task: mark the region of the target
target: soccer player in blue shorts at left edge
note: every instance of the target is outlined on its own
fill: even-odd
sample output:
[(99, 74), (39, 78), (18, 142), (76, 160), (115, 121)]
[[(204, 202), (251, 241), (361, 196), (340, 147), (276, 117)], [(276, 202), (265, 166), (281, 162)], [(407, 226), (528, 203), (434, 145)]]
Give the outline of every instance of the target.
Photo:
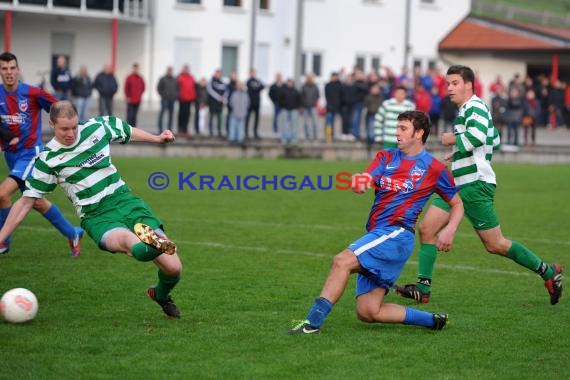
[(356, 314), (360, 320), (370, 323), (400, 323), (440, 330), (446, 325), (448, 318), (447, 313), (432, 313), (396, 304), (384, 303), (384, 297), (395, 283), (414, 248), (416, 221), (428, 199), (435, 192), (450, 205), (450, 221), (440, 233), (436, 244), (440, 250), (447, 251), (451, 249), (456, 230), (463, 216), (463, 206), (450, 172), (447, 167), (423, 148), (430, 132), (430, 121), (425, 113), (418, 111), (405, 111), (398, 116), (396, 135), (398, 148), (389, 148), (379, 151), (364, 173), (353, 176), (353, 191), (361, 194), (374, 187), (375, 195), (366, 226), (367, 233), (334, 257), (328, 277), (319, 296), (314, 303), (304, 320), (298, 322), (289, 330), (289, 334), (310, 334), (319, 332), (325, 319), (342, 295), (351, 274), (357, 273), (356, 294)]
[[(0, 229), (3, 225), (12, 205), (11, 198), (17, 190), (23, 191), (26, 179), (30, 173), (37, 155), (43, 150), (41, 116), (42, 109), (49, 113), (51, 105), (58, 101), (55, 97), (40, 88), (29, 85), (20, 81), (20, 70), (17, 57), (9, 52), (0, 53), (0, 74), (2, 81), (0, 88), (0, 126), (2, 141), (2, 148), (9, 172), (9, 176), (0, 183)], [(63, 215), (56, 205), (45, 199), (38, 199), (33, 206), (39, 212), (64, 236), (68, 239), (71, 251), (71, 256), (76, 257), (81, 254), (80, 240), (84, 233), (82, 227), (72, 225)], [(0, 254), (6, 254), (10, 247), (10, 237), (0, 245)]]

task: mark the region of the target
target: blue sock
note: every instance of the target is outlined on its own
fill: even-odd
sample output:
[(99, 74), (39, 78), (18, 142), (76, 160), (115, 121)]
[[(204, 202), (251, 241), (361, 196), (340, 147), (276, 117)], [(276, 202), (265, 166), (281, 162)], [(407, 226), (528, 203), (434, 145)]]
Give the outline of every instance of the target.
[(313, 306), (309, 312), (306, 318), (309, 322), (311, 326), (316, 328), (320, 327), (323, 323), (325, 319), (330, 312), (333, 306), (331, 302), (326, 299), (322, 297), (320, 297), (315, 300), (315, 302)]
[[(12, 207), (7, 207), (9, 208), (1, 208), (0, 211), (0, 228), (3, 227), (11, 208)], [(4, 241), (9, 244), (11, 239), (11, 236), (10, 236)]]
[(42, 215), (49, 220), (52, 225), (57, 228), (60, 233), (69, 239), (74, 239), (76, 235), (76, 231), (74, 226), (69, 223), (55, 204), (52, 205), (47, 212)]
[(433, 318), (433, 314), (428, 312), (422, 311), (408, 307), (406, 307), (406, 315), (403, 323), (409, 325), (413, 325), (426, 327), (430, 328), (434, 326)]

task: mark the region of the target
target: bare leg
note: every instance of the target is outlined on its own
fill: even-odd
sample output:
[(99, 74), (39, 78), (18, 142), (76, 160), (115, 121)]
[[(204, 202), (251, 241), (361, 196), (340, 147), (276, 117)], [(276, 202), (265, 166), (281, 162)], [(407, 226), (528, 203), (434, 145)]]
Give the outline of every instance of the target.
[(488, 230), (476, 230), (477, 233), (486, 249), (489, 253), (503, 256), (507, 256), (507, 253), (510, 248), (512, 244), (512, 241), (505, 238), (502, 233), (500, 226), (498, 226)]
[(403, 323), (406, 315), (406, 308), (402, 305), (387, 303), (383, 303), (386, 290), (382, 288), (377, 288), (370, 292), (362, 295), (357, 298), (356, 312), (359, 319), (365, 322), (374, 323), (372, 322), (391, 323)]
[(430, 206), (426, 212), (419, 226), (420, 238), (422, 244), (436, 244), (437, 234), (448, 222), (449, 220), (449, 212), (435, 206)]
[(333, 260), (329, 274), (321, 292), (320, 296), (325, 298), (333, 304), (335, 304), (340, 298), (344, 292), (346, 285), (351, 274), (362, 270), (358, 261), (354, 253), (348, 249), (346, 249), (335, 256)]

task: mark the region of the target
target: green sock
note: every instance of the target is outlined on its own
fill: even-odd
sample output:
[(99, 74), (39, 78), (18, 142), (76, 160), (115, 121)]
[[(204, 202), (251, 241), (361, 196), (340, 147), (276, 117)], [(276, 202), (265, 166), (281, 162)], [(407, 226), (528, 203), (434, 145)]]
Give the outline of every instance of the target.
[(507, 257), (511, 259), (520, 265), (537, 273), (545, 280), (551, 278), (554, 274), (552, 266), (546, 264), (535, 254), (527, 248), (521, 244), (513, 240), (510, 248), (507, 252)]
[(154, 260), (158, 256), (163, 253), (154, 248), (142, 242), (134, 244), (131, 248), (131, 252), (133, 256), (134, 256), (136, 260), (145, 262)]
[(159, 270), (158, 273), (158, 283), (155, 288), (155, 295), (156, 299), (162, 301), (167, 300), (170, 292), (176, 285), (180, 281), (180, 276), (172, 277), (167, 275)]
[(418, 278), (416, 286), (421, 290), (429, 293), (432, 279), (433, 270), (437, 256), (437, 250), (435, 244), (421, 244), (419, 254), (419, 259)]

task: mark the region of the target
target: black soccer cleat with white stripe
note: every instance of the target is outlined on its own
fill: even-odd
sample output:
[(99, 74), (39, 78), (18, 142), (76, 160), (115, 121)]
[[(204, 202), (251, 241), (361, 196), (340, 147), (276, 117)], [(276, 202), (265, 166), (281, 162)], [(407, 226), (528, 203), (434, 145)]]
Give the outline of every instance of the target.
[(396, 293), (402, 297), (416, 300), (418, 302), (425, 303), (429, 303), (430, 299), (430, 293), (422, 291), (416, 284), (407, 284), (403, 286), (395, 285)]
[(448, 319), (448, 315), (445, 313), (434, 313), (433, 316), (433, 326), (430, 328), (433, 330), (441, 330), (446, 326)]

